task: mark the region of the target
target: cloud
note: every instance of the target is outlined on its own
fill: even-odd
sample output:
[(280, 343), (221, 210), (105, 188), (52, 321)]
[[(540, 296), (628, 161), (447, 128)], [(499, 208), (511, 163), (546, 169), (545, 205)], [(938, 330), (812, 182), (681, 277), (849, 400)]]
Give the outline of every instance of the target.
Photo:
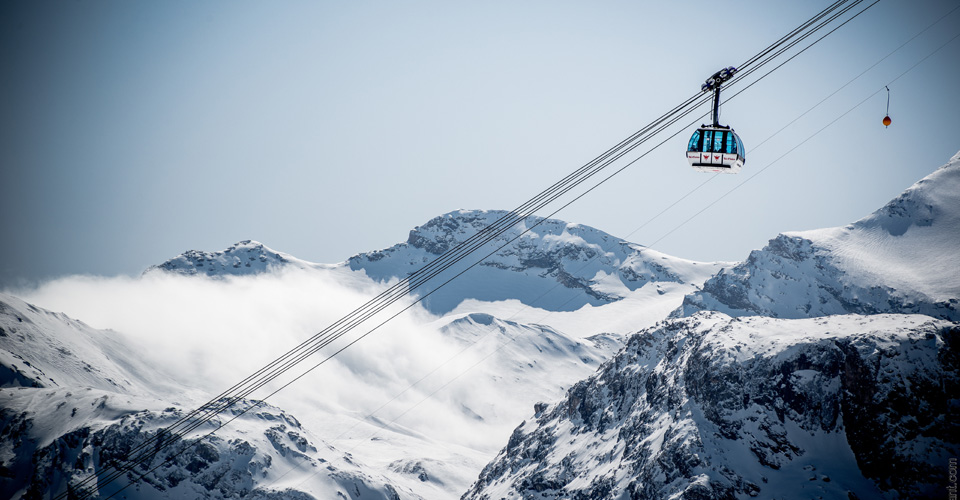
[[(64, 313), (95, 328), (116, 330), (139, 355), (189, 388), (201, 390), (211, 398), (362, 305), (390, 284), (378, 284), (358, 274), (343, 271), (293, 269), (251, 276), (216, 279), (156, 272), (138, 278), (74, 276), (49, 281), (33, 289), (10, 292), (37, 306)], [(456, 377), (479, 360), (481, 356), (438, 331), (438, 319), (416, 304), (273, 397), (270, 402), (291, 411), (307, 423), (342, 421), (344, 415), (366, 420), (371, 414), (384, 426), (396, 422), (413, 433), (490, 446), (490, 439), (477, 432), (477, 419), (467, 407), (484, 405), (470, 400), (496, 401), (497, 389), (473, 384), (468, 377)], [(412, 303), (406, 298), (369, 320), (251, 396), (258, 400)], [(342, 433), (323, 432), (323, 439), (331, 440)], [(376, 431), (364, 426), (352, 434)], [(443, 385), (456, 378), (452, 388)]]

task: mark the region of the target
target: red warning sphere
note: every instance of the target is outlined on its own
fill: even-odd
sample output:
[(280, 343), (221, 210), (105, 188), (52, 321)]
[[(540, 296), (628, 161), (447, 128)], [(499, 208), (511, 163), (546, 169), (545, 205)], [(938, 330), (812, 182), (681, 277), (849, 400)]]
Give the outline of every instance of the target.
[(885, 116), (882, 121), (882, 122), (885, 126), (889, 126), (892, 122), (891, 118), (889, 116)]

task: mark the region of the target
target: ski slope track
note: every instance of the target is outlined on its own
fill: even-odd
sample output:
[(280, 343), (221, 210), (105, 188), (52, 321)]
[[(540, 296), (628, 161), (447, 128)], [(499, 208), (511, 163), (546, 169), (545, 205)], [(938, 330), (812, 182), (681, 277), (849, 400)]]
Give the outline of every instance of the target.
[(707, 281), (701, 290), (687, 297), (676, 316), (688, 315), (701, 310), (717, 310), (734, 316), (760, 315), (784, 318), (802, 318), (851, 313), (870, 314), (889, 312), (918, 313), (954, 321), (960, 320), (960, 170), (959, 153), (947, 164), (915, 184), (876, 212), (846, 227), (780, 234), (762, 249), (752, 252), (747, 260)]

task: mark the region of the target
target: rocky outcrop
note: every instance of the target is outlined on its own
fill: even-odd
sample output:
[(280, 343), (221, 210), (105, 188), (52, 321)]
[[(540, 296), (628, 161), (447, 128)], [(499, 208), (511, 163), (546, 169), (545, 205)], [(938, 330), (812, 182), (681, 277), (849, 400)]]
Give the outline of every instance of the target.
[(960, 450), (960, 424), (950, 418), (960, 405), (955, 396), (960, 389), (959, 328), (955, 324), (915, 315), (839, 316), (815, 320), (781, 320), (766, 318), (733, 318), (717, 313), (701, 313), (689, 318), (672, 320), (632, 336), (624, 350), (602, 366), (597, 374), (571, 388), (564, 400), (539, 411), (534, 421), (521, 423), (497, 458), (486, 467), (464, 499), (525, 498), (639, 499), (816, 498), (934, 498), (940, 490), (945, 463)]
[[(163, 429), (184, 417), (184, 411), (176, 406), (160, 410), (131, 410), (114, 401), (114, 394), (52, 394), (72, 407), (78, 423), (50, 436), (39, 435), (55, 416), (41, 415), (28, 409), (4, 408), (0, 413), (3, 423), (3, 457), (14, 457), (12, 461), (4, 460), (0, 469), (0, 489), (24, 500), (47, 498), (69, 491), (72, 497), (96, 498), (118, 494), (140, 498), (201, 498), (312, 499), (317, 488), (330, 498), (339, 493), (345, 498), (353, 498), (362, 492), (363, 498), (397, 500), (400, 496), (396, 487), (361, 471), (344, 455), (333, 463), (321, 456), (340, 455), (331, 448), (318, 450), (308, 433), (295, 418), (279, 409), (259, 402), (243, 401), (171, 444), (153, 453), (143, 453), (142, 444), (151, 443)], [(291, 473), (300, 480), (277, 484), (277, 479)], [(226, 421), (235, 418), (230, 427), (211, 433)], [(401, 489), (405, 498), (419, 498), (411, 492)], [(118, 413), (111, 418), (102, 418), (112, 413)], [(116, 481), (104, 481), (117, 475)], [(131, 457), (144, 457), (132, 462)]]
[(250, 240), (243, 240), (222, 251), (214, 252), (190, 250), (161, 264), (148, 268), (144, 274), (160, 271), (189, 276), (205, 276), (213, 278), (222, 278), (228, 276), (250, 275), (291, 267), (303, 269), (315, 268), (324, 266), (301, 260), (287, 254), (273, 250), (259, 242)]

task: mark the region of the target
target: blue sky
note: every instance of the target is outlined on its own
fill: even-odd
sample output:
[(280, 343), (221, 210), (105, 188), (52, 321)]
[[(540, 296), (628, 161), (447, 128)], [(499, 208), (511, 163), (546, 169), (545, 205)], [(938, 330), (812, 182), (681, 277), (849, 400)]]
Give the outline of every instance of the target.
[[(305, 260), (330, 263), (405, 240), (410, 228), (453, 209), (512, 209), (699, 90), (702, 80), (721, 67), (739, 64), (827, 5), (823, 2), (754, 1), (706, 2), (684, 2), (68, 2), (2, 2), (0, 10), (0, 286), (11, 288), (67, 274), (132, 275), (189, 249), (220, 250), (241, 239), (254, 239)], [(871, 212), (960, 151), (956, 122), (960, 104), (960, 38), (959, 9), (781, 132), (776, 132), (955, 7), (956, 1), (884, 1), (724, 106), (721, 121), (735, 127), (747, 145), (748, 161), (740, 175), (710, 178), (687, 167), (683, 149), (692, 127), (558, 215), (677, 256), (700, 260), (741, 260), (779, 232), (844, 225)], [(880, 125), (885, 111), (887, 83), (891, 90), (891, 128)], [(693, 190), (691, 195), (650, 223), (650, 218)]]

